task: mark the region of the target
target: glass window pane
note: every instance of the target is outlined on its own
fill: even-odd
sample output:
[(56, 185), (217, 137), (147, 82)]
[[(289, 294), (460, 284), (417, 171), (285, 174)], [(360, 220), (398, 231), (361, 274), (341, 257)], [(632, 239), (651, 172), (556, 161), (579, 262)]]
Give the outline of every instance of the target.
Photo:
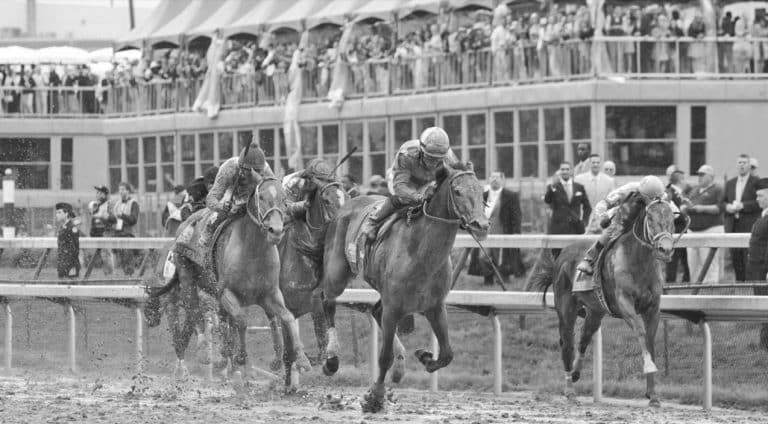
[(362, 181), (363, 173), (363, 160), (362, 156), (357, 155), (353, 155), (353, 156), (349, 158), (347, 162), (348, 166), (348, 173), (352, 176), (358, 181)]
[(458, 147), (461, 146), (462, 140), (462, 115), (448, 115), (442, 117), (443, 127), (447, 134), (449, 138), (451, 146), (455, 146), (458, 151)]
[(564, 144), (559, 143), (555, 144), (546, 144), (545, 148), (547, 159), (547, 175), (553, 175), (558, 170), (560, 165), (564, 159)]
[(109, 167), (109, 178), (110, 192), (117, 192), (119, 184), (122, 180), (121, 169), (119, 168)]
[(706, 142), (691, 142), (690, 153), (690, 170), (698, 170), (702, 165), (706, 164)]
[(214, 160), (214, 133), (199, 133), (200, 155), (200, 160), (210, 161)]
[(371, 173), (380, 175), (384, 176), (386, 172), (386, 154), (370, 154), (371, 168)]
[(51, 160), (50, 151), (50, 139), (44, 138), (0, 138), (0, 146), (3, 146), (0, 150), (0, 162), (48, 162)]
[(520, 149), (521, 153), (522, 163), (522, 177), (538, 177), (538, 145), (522, 145)]
[(50, 174), (49, 170), (50, 166), (47, 164), (31, 165), (27, 165), (4, 163), (0, 163), (0, 169), (4, 170), (11, 167), (16, 178), (16, 189), (50, 189)]
[(485, 114), (473, 114), (467, 116), (468, 134), (469, 139), (468, 141), (469, 145), (486, 145), (486, 131)]
[(73, 160), (73, 138), (61, 138), (61, 162), (71, 163)]
[(138, 164), (139, 158), (138, 145), (139, 141), (138, 138), (127, 138), (125, 141), (125, 147), (126, 163), (130, 165), (131, 164)]
[(497, 156), (497, 170), (504, 173), (508, 177), (514, 177), (514, 147), (509, 145), (506, 146), (501, 146), (496, 148)]
[(301, 146), (302, 154), (305, 159), (309, 157), (317, 156), (318, 152), (318, 146), (319, 142), (318, 135), (318, 127), (315, 125), (310, 125), (306, 126), (300, 126), (301, 140)]
[(259, 143), (260, 147), (264, 150), (266, 157), (274, 157), (274, 129), (258, 129)]
[[(511, 144), (514, 140), (514, 113), (511, 111), (494, 112), (494, 120), (495, 144)], [(506, 174), (511, 176), (513, 174)], [(499, 161), (500, 165), (501, 161)]]
[(416, 138), (427, 128), (435, 126), (435, 117), (433, 116), (424, 117), (416, 118)]
[(238, 145), (238, 151), (243, 148), (253, 140), (253, 131), (249, 130), (245, 130), (243, 131), (238, 131), (237, 133)]
[(322, 126), (323, 150), (324, 155), (328, 160), (328, 153), (338, 153), (339, 149), (339, 126), (334, 124), (335, 125), (326, 125)]
[(175, 175), (175, 166), (171, 165), (164, 165), (161, 167), (162, 173), (162, 192), (169, 192), (173, 190), (174, 184), (176, 180)]
[[(691, 109), (691, 138), (694, 140), (702, 140), (706, 139), (706, 107), (702, 106), (693, 106)], [(691, 168), (692, 170), (699, 168)]]
[(412, 119), (400, 119), (394, 121), (394, 133), (395, 142), (398, 146), (404, 142), (408, 140), (412, 139)]
[(564, 139), (564, 109), (560, 108), (554, 109), (544, 109), (544, 117), (545, 141), (559, 141)]
[(486, 152), (486, 148), (473, 148), (469, 150), (469, 160), (472, 162), (475, 173), (479, 179), (484, 179), (486, 176), (486, 168), (485, 164)]
[[(285, 139), (284, 132), (282, 128), (279, 128), (277, 132), (279, 148), (279, 153), (280, 157), (285, 158), (286, 158), (287, 161), (287, 151), (285, 143)], [(283, 170), (289, 169), (287, 168), (283, 168)]]
[(182, 166), (182, 184), (187, 185), (190, 183), (196, 178), (195, 173), (195, 168), (194, 164), (187, 164)]
[(156, 163), (156, 137), (142, 137), (143, 151), (144, 163), (147, 164)]
[(355, 122), (351, 123), (346, 123), (346, 140), (347, 152), (351, 151), (354, 146), (358, 148), (357, 154), (362, 153), (363, 149), (363, 124), (359, 122)]
[(132, 186), (134, 190), (138, 190), (139, 186), (139, 167), (129, 167), (125, 170), (127, 171), (126, 179), (128, 183)]
[(181, 161), (195, 161), (195, 139), (193, 134), (182, 134), (181, 137)]
[(233, 136), (232, 132), (218, 132), (218, 138), (219, 160), (222, 162), (234, 156), (233, 151)]
[(61, 167), (61, 189), (73, 189), (72, 176), (72, 165), (70, 164), (63, 165)]
[(589, 106), (585, 106), (583, 107), (571, 107), (570, 112), (571, 136), (573, 140), (585, 140), (591, 138), (591, 110)]
[(533, 109), (531, 110), (522, 110), (519, 112), (520, 120), (520, 142), (534, 142), (538, 141), (538, 110)]
[(674, 142), (607, 142), (606, 147), (608, 154), (608, 159), (613, 160), (617, 167), (616, 171), (617, 175), (663, 175), (669, 163), (674, 163)]
[(161, 162), (174, 162), (175, 150), (174, 135), (169, 135), (165, 136), (160, 136), (160, 146)]
[(637, 140), (658, 139), (674, 139), (676, 135), (676, 107), (672, 106), (607, 106), (606, 111), (606, 140), (624, 139)]
[(108, 159), (110, 165), (120, 165), (122, 160), (122, 152), (121, 154), (122, 146), (122, 139), (108, 139)]
[(157, 174), (156, 176), (157, 171), (155, 166), (144, 167), (145, 181), (145, 192), (157, 192)]
[(370, 152), (385, 152), (386, 148), (386, 121), (370, 121), (368, 124), (368, 129), (370, 141), (370, 145), (369, 148)]

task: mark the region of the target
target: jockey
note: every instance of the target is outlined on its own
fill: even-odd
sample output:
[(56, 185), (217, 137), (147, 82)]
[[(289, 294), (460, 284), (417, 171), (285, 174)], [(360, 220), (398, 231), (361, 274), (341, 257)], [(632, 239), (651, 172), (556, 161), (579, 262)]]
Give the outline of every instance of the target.
[(293, 219), (303, 219), (305, 213), (309, 208), (310, 204), (309, 200), (313, 193), (320, 186), (335, 181), (335, 175), (332, 175), (333, 169), (327, 162), (319, 158), (315, 158), (308, 163), (306, 169), (289, 174), (283, 178), (282, 186), (286, 194), (286, 214)]
[(240, 156), (232, 157), (221, 164), (212, 187), (206, 197), (206, 206), (215, 212), (208, 217), (204, 228), (200, 235), (199, 241), (200, 247), (206, 247), (215, 230), (228, 216), (242, 212), (250, 196), (263, 177), (274, 177), (274, 173), (266, 162), (263, 150), (255, 143), (250, 145), (247, 155), (244, 155), (245, 149), (241, 152)]
[[(593, 275), (593, 266), (600, 253), (609, 241), (621, 235), (624, 231), (628, 218), (636, 216), (640, 209), (658, 199), (664, 199), (665, 187), (662, 181), (657, 176), (646, 176), (640, 181), (626, 184), (610, 192), (605, 199), (599, 201), (592, 212), (594, 221), (603, 227), (600, 238), (588, 249), (584, 258), (577, 266), (577, 270), (589, 275)], [(630, 209), (628, 213), (619, 212), (619, 206), (629, 203)], [(673, 211), (677, 211), (676, 206), (672, 205)]]
[(426, 199), (425, 188), (435, 181), (437, 171), (447, 165), (452, 165), (459, 161), (450, 148), (449, 138), (446, 132), (438, 127), (430, 127), (423, 131), (418, 140), (410, 140), (404, 143), (397, 152), (393, 165), (387, 173), (388, 184), (391, 195), (384, 202), (378, 210), (370, 214), (364, 224), (362, 231), (370, 241), (375, 240), (378, 230), (378, 225), (398, 209), (403, 207), (418, 205)]

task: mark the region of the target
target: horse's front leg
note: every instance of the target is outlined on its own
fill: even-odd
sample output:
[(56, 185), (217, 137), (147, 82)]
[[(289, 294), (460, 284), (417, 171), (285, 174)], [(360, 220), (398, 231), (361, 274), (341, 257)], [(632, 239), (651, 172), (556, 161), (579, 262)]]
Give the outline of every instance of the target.
[(425, 311), (425, 316), (429, 322), (438, 341), (439, 348), (439, 352), (437, 360), (433, 360), (433, 353), (420, 349), (416, 351), (416, 355), (420, 362), (425, 366), (427, 371), (431, 373), (448, 365), (453, 360), (453, 353), (448, 338), (447, 311), (443, 302)]
[[(618, 299), (618, 306), (624, 320), (628, 324), (635, 334), (641, 347), (643, 358), (643, 373), (647, 375), (655, 373), (659, 370), (654, 363), (652, 355), (648, 348), (649, 343), (647, 342), (649, 334), (647, 333), (645, 323), (639, 314), (635, 311), (634, 304), (625, 294), (619, 294)], [(655, 337), (655, 330), (652, 335)]]
[(270, 331), (272, 337), (273, 349), (275, 355), (269, 366), (271, 371), (278, 371), (282, 365), (284, 353), (284, 338), (282, 329), (279, 318), (267, 312), (266, 314), (269, 321)]
[[(650, 308), (643, 313), (643, 320), (645, 325), (646, 333), (645, 342), (646, 348), (650, 354), (651, 359), (655, 361), (655, 338), (658, 327), (659, 319), (659, 300), (656, 300), (654, 307)], [(661, 405), (655, 390), (655, 373), (649, 373), (646, 375), (647, 381), (647, 388), (646, 395), (649, 400), (649, 405), (653, 407), (660, 407)]]
[(385, 380), (387, 372), (391, 366), (394, 358), (393, 351), (393, 346), (396, 330), (398, 320), (403, 316), (385, 308), (381, 315), (382, 341), (379, 357), (379, 373), (376, 380), (364, 398), (362, 405), (362, 411), (365, 413), (375, 413), (383, 410), (385, 399)]
[(573, 369), (571, 374), (572, 382), (576, 382), (580, 379), (580, 375), (583, 365), (584, 356), (593, 336), (600, 327), (604, 314), (587, 309), (585, 320), (582, 330), (578, 348), (576, 354), (573, 364)]
[(237, 346), (237, 352), (233, 357), (233, 370), (232, 385), (234, 389), (239, 395), (243, 395), (247, 393), (246, 383), (245, 379), (247, 374), (246, 367), (247, 361), (246, 342), (247, 322), (242, 320), (236, 320), (232, 319), (231, 324), (237, 332), (237, 337), (238, 341)]
[(265, 297), (263, 301), (262, 306), (267, 314), (274, 316), (280, 320), (284, 334), (286, 334), (290, 337), (285, 337), (284, 356), (288, 354), (288, 361), (294, 363), (298, 371), (303, 372), (311, 370), (311, 365), (305, 353), (299, 334), (298, 322), (290, 311), (286, 308), (282, 294), (279, 289), (275, 288), (273, 292)]
[(312, 300), (312, 309), (311, 314), (318, 350), (318, 354), (316, 363), (322, 362), (325, 356), (328, 343), (327, 334), (327, 325), (324, 312), (322, 300), (319, 295), (313, 295)]
[[(391, 378), (393, 383), (399, 383), (405, 375), (406, 367), (406, 363), (405, 358), (406, 354), (405, 349), (396, 333), (393, 342), (393, 355), (392, 376)], [(381, 329), (383, 328), (382, 321), (382, 305), (380, 300), (374, 306), (371, 312), (372, 315)], [(405, 319), (405, 318), (398, 321), (398, 327)], [(406, 315), (406, 318), (413, 318), (413, 315)]]

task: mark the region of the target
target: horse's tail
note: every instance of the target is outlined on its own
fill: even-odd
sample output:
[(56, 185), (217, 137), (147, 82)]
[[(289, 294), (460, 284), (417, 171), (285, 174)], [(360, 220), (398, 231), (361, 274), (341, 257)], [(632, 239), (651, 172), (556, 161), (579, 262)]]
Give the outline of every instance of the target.
[(174, 273), (174, 276), (165, 285), (150, 287), (148, 284), (161, 280), (159, 276), (156, 275), (151, 277), (147, 282), (147, 286), (145, 290), (148, 296), (148, 299), (144, 307), (144, 315), (148, 325), (150, 328), (159, 325), (162, 316), (161, 305), (161, 297), (169, 292), (179, 285), (178, 273)]
[(555, 265), (555, 260), (550, 249), (542, 249), (542, 250), (527, 280), (525, 288), (526, 291), (542, 291), (542, 305), (546, 308), (546, 294), (548, 289), (554, 283)]

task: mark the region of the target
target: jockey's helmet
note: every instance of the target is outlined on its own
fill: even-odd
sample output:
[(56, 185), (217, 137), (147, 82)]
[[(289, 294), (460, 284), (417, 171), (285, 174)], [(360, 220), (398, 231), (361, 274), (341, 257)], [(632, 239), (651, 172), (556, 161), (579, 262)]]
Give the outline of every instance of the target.
[(420, 141), (420, 146), (422, 151), (426, 156), (437, 159), (441, 159), (445, 158), (450, 148), (449, 138), (446, 132), (442, 128), (436, 127), (431, 127), (424, 130), (421, 134), (419, 139)]
[(304, 171), (303, 176), (307, 178), (316, 178), (322, 180), (332, 180), (334, 176), (330, 174), (332, 174), (333, 170), (328, 163), (324, 160), (319, 158), (315, 158), (310, 161), (307, 165)]
[(662, 197), (665, 191), (665, 187), (662, 181), (657, 177), (652, 175), (644, 176), (640, 183), (638, 189), (639, 193), (647, 199), (658, 199)]
[[(264, 170), (266, 165), (266, 161), (264, 153), (262, 149), (255, 144), (251, 144), (248, 151), (246, 156), (243, 159), (243, 161), (240, 166), (253, 170), (260, 173)], [(245, 151), (241, 152), (241, 157), (244, 152)]]

